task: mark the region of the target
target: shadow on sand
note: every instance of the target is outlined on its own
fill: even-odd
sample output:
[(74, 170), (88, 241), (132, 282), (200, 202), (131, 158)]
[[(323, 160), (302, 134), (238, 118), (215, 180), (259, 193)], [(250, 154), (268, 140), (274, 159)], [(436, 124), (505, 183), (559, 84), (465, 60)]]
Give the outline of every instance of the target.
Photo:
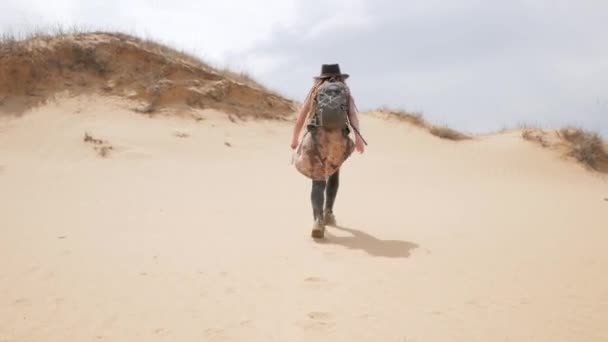
[[(412, 250), (419, 247), (417, 244), (411, 242), (398, 240), (382, 240), (377, 238), (362, 231), (346, 227), (337, 226), (328, 228), (325, 233), (325, 238), (316, 242), (323, 244), (331, 244), (340, 245), (347, 248), (361, 250), (372, 256), (378, 257), (399, 258), (408, 258)], [(331, 233), (331, 229), (335, 229), (347, 232), (352, 236), (336, 236)]]

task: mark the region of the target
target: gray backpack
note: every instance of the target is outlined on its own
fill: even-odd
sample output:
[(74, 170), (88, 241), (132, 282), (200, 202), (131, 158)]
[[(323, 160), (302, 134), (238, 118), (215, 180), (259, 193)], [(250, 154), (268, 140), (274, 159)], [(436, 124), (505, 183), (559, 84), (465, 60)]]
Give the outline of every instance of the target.
[(329, 129), (340, 129), (345, 127), (348, 123), (349, 96), (349, 91), (346, 85), (341, 82), (324, 82), (319, 88), (315, 100), (315, 110), (316, 122), (318, 126)]

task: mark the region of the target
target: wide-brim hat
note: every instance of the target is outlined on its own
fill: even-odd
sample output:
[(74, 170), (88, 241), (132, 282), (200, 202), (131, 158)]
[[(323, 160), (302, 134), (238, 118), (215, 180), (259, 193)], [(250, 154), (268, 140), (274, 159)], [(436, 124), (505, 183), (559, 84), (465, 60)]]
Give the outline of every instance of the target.
[(342, 73), (341, 72), (339, 64), (323, 64), (321, 68), (321, 72), (319, 76), (316, 76), (313, 78), (318, 79), (323, 79), (338, 76), (342, 77), (344, 79), (348, 78), (351, 75)]

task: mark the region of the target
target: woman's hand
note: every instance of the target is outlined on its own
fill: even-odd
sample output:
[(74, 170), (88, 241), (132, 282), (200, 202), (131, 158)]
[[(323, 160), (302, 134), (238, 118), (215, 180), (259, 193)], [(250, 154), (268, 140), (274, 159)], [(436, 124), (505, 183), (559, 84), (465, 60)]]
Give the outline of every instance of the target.
[(297, 137), (293, 137), (295, 138), (292, 138), (291, 147), (292, 149), (296, 149), (297, 148), (299, 143)]
[(362, 139), (358, 136), (356, 136), (355, 143), (355, 148), (359, 153), (363, 153), (364, 151), (364, 144)]

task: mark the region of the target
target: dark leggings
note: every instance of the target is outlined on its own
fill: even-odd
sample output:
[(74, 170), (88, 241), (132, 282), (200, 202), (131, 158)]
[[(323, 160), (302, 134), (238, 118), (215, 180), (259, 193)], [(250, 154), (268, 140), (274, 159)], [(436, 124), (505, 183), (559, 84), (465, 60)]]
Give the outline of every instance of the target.
[(315, 219), (320, 218), (323, 213), (323, 207), (325, 203), (325, 211), (332, 212), (339, 185), (339, 170), (338, 170), (326, 180), (318, 181), (313, 181), (312, 184), (311, 199), (313, 210), (313, 216)]

